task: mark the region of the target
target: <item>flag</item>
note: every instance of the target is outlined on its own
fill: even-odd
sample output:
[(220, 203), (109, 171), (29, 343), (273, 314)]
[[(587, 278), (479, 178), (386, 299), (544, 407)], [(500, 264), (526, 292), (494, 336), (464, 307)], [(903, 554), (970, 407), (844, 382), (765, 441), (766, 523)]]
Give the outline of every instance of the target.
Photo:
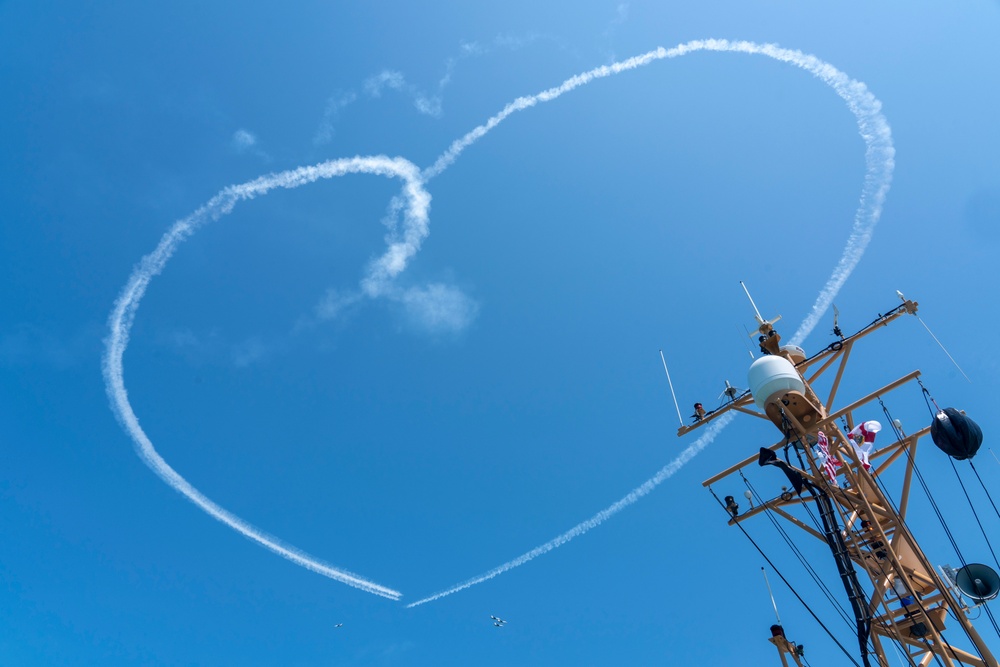
[(861, 423), (857, 426), (848, 434), (852, 445), (857, 456), (866, 470), (870, 470), (869, 456), (873, 448), (876, 435), (882, 428), (879, 422), (874, 420)]
[(838, 459), (830, 454), (829, 447), (829, 443), (827, 437), (823, 431), (818, 431), (816, 455), (820, 465), (823, 469), (832, 486), (839, 487), (836, 477), (837, 473), (837, 468), (841, 465)]

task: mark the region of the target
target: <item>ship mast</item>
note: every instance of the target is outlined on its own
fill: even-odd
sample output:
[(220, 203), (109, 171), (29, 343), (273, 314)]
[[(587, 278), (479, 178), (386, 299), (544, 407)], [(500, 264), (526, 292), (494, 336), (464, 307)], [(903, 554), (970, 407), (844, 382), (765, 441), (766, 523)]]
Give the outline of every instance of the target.
[[(757, 313), (760, 346), (765, 355), (754, 362), (750, 375), (759, 364), (769, 374), (755, 396), (749, 391), (677, 431), (679, 437), (733, 410), (772, 422), (781, 432), (781, 440), (702, 482), (706, 488), (750, 466), (772, 464), (784, 470), (797, 493), (784, 490), (778, 497), (761, 501), (742, 514), (731, 508), (731, 526), (767, 511), (829, 545), (856, 618), (861, 656), (867, 666), (872, 655), (881, 667), (889, 667), (885, 649), (895, 643), (906, 652), (910, 664), (924, 666), (934, 661), (949, 666), (999, 667), (996, 659), (974, 628), (964, 606), (922, 550), (905, 522), (918, 442), (931, 428), (921, 429), (873, 452), (867, 463), (837, 422), (843, 419), (849, 430), (855, 429), (855, 412), (919, 377), (920, 371), (912, 372), (843, 407), (834, 408), (843, 375), (854, 346), (865, 337), (906, 314), (916, 315), (918, 303), (904, 299), (902, 304), (853, 335), (839, 339), (809, 359), (795, 346), (782, 346), (773, 321), (765, 321)], [(902, 491), (897, 501), (890, 498), (878, 479), (895, 464), (904, 465)], [(796, 507), (814, 503), (823, 525), (816, 529), (790, 512)], [(946, 621), (949, 614), (958, 626), (949, 635), (965, 634), (975, 651), (962, 650), (945, 638)], [(826, 401), (821, 400), (812, 386), (831, 369), (835, 372)], [(798, 663), (793, 646), (782, 635), (771, 637), (785, 665), (787, 653)], [(829, 472), (814, 445), (825, 440), (831, 468), (839, 464), (836, 474)], [(871, 581), (867, 590), (860, 585), (859, 578)]]

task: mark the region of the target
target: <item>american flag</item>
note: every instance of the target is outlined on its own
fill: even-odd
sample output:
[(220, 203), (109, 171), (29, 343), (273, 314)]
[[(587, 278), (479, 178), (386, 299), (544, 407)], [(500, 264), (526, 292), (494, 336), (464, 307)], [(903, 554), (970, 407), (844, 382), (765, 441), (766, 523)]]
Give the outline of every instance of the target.
[(818, 447), (817, 457), (822, 467), (832, 486), (839, 487), (839, 484), (836, 478), (837, 472), (837, 468), (841, 465), (838, 459), (830, 454), (829, 447), (829, 443), (827, 437), (823, 431), (818, 431), (817, 437)]

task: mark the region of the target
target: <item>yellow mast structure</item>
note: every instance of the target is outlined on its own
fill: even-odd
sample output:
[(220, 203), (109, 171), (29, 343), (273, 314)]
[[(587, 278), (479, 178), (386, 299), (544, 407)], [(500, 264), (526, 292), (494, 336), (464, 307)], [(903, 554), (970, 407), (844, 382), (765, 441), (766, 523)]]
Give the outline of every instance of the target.
[[(791, 388), (780, 388), (767, 397), (744, 394), (678, 430), (678, 437), (699, 428), (732, 410), (772, 422), (783, 433), (780, 441), (702, 482), (707, 487), (768, 458), (791, 475), (800, 475), (806, 492), (800, 496), (787, 491), (740, 514), (733, 508), (730, 526), (767, 511), (826, 543), (841, 553), (842, 577), (868, 576), (871, 592), (855, 587), (866, 599), (852, 600), (856, 615), (867, 617), (858, 624), (868, 628), (869, 637), (862, 637), (882, 667), (889, 667), (885, 649), (893, 642), (906, 651), (910, 664), (924, 666), (935, 660), (948, 666), (1000, 667), (967, 616), (966, 609), (924, 553), (906, 523), (915, 456), (919, 440), (930, 431), (929, 427), (902, 437), (870, 454), (870, 469), (865, 466), (848, 436), (838, 425), (838, 420), (845, 420), (849, 431), (855, 427), (854, 413), (892, 391), (917, 379), (921, 372), (914, 371), (849, 404), (836, 408), (839, 387), (854, 346), (862, 339), (904, 315), (917, 313), (917, 303), (903, 298), (903, 303), (854, 335), (839, 340), (807, 360), (796, 346), (782, 346), (773, 325), (758, 316), (761, 347), (770, 363), (780, 363), (770, 357), (785, 359), (800, 381)], [(837, 519), (839, 537), (823, 533), (792, 514), (790, 509), (811, 501)], [(896, 463), (904, 464), (902, 492), (897, 502), (888, 497), (877, 479)], [(846, 480), (842, 487), (824, 468), (813, 448), (822, 433), (828, 442), (829, 455), (841, 463), (838, 471)], [(975, 651), (961, 650), (945, 638), (947, 616), (959, 626), (951, 632), (966, 635)], [(797, 444), (804, 466), (798, 468), (778, 458), (775, 452)], [(788, 654), (799, 664), (794, 648), (783, 636), (771, 638), (785, 666)], [(832, 369), (835, 375), (824, 403), (814, 391), (813, 385)]]

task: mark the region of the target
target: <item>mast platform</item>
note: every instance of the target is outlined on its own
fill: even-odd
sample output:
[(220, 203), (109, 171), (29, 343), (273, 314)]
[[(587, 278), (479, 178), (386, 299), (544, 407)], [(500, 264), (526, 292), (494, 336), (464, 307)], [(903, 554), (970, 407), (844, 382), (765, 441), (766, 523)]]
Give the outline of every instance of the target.
[[(852, 436), (860, 426), (854, 414), (894, 390), (919, 380), (918, 369), (844, 406), (835, 407), (841, 382), (853, 348), (861, 340), (906, 314), (916, 314), (918, 303), (903, 299), (903, 303), (851, 336), (843, 337), (808, 359), (797, 349), (780, 348), (780, 338), (771, 323), (758, 318), (762, 352), (785, 359), (801, 381), (792, 389), (783, 387), (769, 396), (753, 396), (749, 390), (678, 430), (678, 436), (686, 435), (732, 410), (772, 422), (781, 434), (781, 439), (702, 482), (707, 487), (743, 471), (747, 466), (772, 465), (784, 471), (793, 487), (768, 500), (763, 498), (742, 514), (732, 505), (728, 524), (735, 525), (767, 512), (829, 545), (855, 615), (861, 658), (867, 667), (871, 655), (884, 667), (890, 666), (885, 649), (894, 642), (912, 665), (942, 664), (1000, 667), (968, 617), (967, 608), (941, 572), (932, 565), (906, 523), (918, 441), (930, 431), (928, 427), (907, 435), (894, 425), (895, 440), (868, 455)], [(897, 499), (890, 496), (881, 481), (888, 468), (902, 464), (902, 489)], [(783, 635), (771, 637), (785, 667), (789, 655), (799, 664), (794, 647)], [(947, 624), (953, 622), (972, 646), (972, 651), (962, 650), (946, 639)], [(794, 515), (798, 507), (817, 506), (823, 526)], [(834, 374), (824, 401), (812, 386), (829, 372)]]

